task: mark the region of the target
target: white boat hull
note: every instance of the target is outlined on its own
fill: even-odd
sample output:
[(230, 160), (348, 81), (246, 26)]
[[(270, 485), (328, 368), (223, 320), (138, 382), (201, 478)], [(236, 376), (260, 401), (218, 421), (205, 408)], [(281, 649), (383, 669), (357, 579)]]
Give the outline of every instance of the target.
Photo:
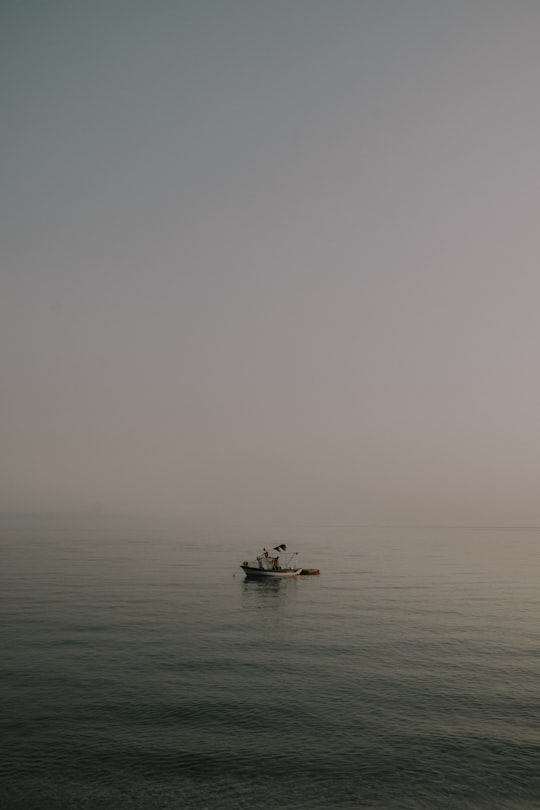
[(241, 565), (241, 567), (247, 577), (287, 577), (298, 576), (301, 572), (303, 568), (293, 569), (269, 569), (246, 565)]

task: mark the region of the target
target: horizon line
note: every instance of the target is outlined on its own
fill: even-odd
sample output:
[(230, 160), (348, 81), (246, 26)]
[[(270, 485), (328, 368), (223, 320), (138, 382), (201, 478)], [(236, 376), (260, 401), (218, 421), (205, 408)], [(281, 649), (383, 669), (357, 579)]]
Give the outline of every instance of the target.
[(277, 525), (285, 525), (302, 527), (337, 528), (401, 529), (532, 529), (540, 529), (540, 525), (534, 524), (485, 524), (413, 523), (371, 523), (307, 522), (260, 519), (220, 518), (215, 516), (189, 515), (177, 515), (135, 514), (86, 510), (66, 511), (59, 510), (45, 511), (24, 511), (0, 510), (0, 517), (52, 517), (59, 516), (68, 517), (87, 516), (99, 518), (163, 519), (175, 520), (176, 519), (205, 520), (220, 521), (226, 523), (244, 523), (248, 524), (273, 523)]

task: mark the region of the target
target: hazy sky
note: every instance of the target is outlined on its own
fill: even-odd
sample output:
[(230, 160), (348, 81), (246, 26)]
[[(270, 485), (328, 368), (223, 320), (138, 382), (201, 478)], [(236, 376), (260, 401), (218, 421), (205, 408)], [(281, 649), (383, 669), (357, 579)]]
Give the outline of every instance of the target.
[(345, 522), (540, 523), (540, 157), (540, 3), (536, 0), (15, 0), (1, 3), (2, 121), (2, 266), (0, 314), (1, 432), (0, 510), (87, 510), (203, 515), (231, 518)]

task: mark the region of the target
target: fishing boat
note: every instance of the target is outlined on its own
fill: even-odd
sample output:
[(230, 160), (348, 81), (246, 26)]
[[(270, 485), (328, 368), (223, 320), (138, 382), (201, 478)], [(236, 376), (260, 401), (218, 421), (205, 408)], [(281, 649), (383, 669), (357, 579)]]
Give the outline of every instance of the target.
[(289, 553), (283, 565), (281, 564), (279, 554), (287, 551), (287, 546), (283, 543), (270, 550), (264, 549), (256, 558), (253, 562), (245, 561), (240, 566), (247, 577), (286, 577), (297, 576), (301, 574), (302, 568), (297, 565), (298, 552)]

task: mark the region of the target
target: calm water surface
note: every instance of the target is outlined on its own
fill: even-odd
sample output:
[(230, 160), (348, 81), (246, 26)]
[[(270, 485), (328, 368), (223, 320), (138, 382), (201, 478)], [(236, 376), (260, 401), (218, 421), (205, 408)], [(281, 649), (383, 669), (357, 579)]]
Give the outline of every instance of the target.
[[(184, 526), (81, 520), (5, 520), (1, 528), (2, 654), (0, 658), (3, 754), (0, 760), (0, 806), (11, 810), (117, 808), (186, 808), (216, 810), (251, 808), (363, 808), (371, 810), (459, 808), (535, 810), (540, 807), (540, 532), (532, 530), (444, 529), (369, 529), (356, 527)], [(237, 565), (260, 547), (284, 542), (302, 552), (300, 563), (321, 568), (321, 576), (278, 581), (245, 581)]]

